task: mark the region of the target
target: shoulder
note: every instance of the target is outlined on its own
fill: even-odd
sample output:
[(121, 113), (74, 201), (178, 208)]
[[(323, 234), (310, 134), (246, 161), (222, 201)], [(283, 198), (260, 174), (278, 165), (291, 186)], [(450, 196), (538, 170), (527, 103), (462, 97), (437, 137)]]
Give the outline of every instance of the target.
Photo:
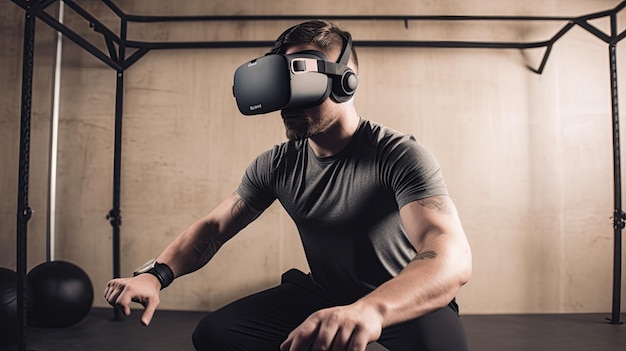
[(268, 169), (275, 170), (286, 163), (297, 158), (297, 154), (301, 152), (304, 146), (304, 142), (300, 140), (298, 141), (286, 141), (276, 145), (258, 155), (252, 163), (258, 166), (264, 166)]
[(417, 140), (413, 135), (401, 132), (395, 129), (386, 126), (380, 123), (364, 120), (362, 127), (363, 135), (368, 141), (370, 145), (376, 149), (378, 154), (391, 154), (404, 153), (409, 151), (421, 153), (422, 152), (428, 152)]
[(417, 142), (413, 135), (405, 133), (384, 125), (380, 123), (367, 120), (363, 120), (361, 128), (363, 132), (364, 136), (368, 137), (371, 142), (378, 144), (399, 143), (410, 142)]

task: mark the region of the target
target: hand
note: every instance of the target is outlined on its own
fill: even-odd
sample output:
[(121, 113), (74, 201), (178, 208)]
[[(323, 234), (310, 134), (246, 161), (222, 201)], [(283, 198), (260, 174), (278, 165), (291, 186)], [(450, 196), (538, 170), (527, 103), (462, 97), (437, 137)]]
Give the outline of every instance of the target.
[(294, 330), (290, 334), (280, 347), (281, 351), (299, 351), (309, 350), (348, 350), (363, 351), (369, 342), (375, 341), (380, 337), (382, 330), (382, 316), (378, 310), (369, 306), (364, 306), (360, 301), (355, 304), (319, 310), (310, 316)]
[(130, 309), (129, 305), (131, 301), (139, 303), (144, 306), (145, 310), (141, 318), (141, 323), (146, 326), (149, 324), (159, 303), (160, 283), (156, 277), (151, 274), (142, 274), (131, 278), (120, 278), (111, 280), (107, 283), (104, 295), (105, 299), (113, 306), (121, 307), (126, 316), (130, 315)]

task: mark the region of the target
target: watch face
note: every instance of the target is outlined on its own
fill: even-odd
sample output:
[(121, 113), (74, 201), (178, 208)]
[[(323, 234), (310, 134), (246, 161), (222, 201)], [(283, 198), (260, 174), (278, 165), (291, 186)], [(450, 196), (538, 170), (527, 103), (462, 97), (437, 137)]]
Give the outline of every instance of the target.
[(156, 262), (156, 259), (152, 259), (150, 260), (135, 270), (134, 274), (141, 274), (146, 272), (152, 268), (153, 268)]

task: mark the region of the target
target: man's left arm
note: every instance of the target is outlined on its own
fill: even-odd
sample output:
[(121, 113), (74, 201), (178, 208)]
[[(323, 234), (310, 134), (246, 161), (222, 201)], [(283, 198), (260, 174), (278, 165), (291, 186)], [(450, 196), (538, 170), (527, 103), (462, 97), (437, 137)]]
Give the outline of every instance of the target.
[(319, 349), (341, 350), (345, 349), (364, 350), (367, 344), (379, 338), (383, 328), (419, 317), (446, 306), (456, 295), (462, 285), (468, 281), (471, 274), (471, 251), (454, 204), (448, 196), (434, 196), (409, 203), (400, 208), (400, 215), (404, 228), (417, 252), (413, 260), (396, 276), (353, 304), (320, 310), (313, 314), (291, 333), (281, 347), (283, 351), (305, 350), (312, 344), (314, 350)]
[(403, 225), (417, 253), (413, 260), (396, 276), (357, 302), (376, 307), (383, 317), (383, 327), (416, 318), (445, 306), (455, 297), (459, 290), (470, 278), (472, 268), (470, 247), (454, 204), (448, 196), (436, 196), (412, 202), (402, 207), (400, 213)]

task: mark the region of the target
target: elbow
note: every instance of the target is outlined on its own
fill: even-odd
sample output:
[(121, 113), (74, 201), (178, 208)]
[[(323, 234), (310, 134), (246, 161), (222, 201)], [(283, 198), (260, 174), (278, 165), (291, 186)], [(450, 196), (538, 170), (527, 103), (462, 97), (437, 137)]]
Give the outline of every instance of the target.
[(443, 308), (444, 307), (451, 302), (457, 295), (462, 287), (469, 282), (472, 274), (472, 268), (471, 259), (467, 259), (462, 261), (457, 264), (455, 271), (454, 278), (449, 281), (450, 285), (446, 293), (442, 297), (441, 303)]
[(469, 282), (472, 274), (471, 265), (469, 265), (469, 267), (465, 269), (458, 274), (457, 279), (456, 285), (455, 287), (457, 292), (466, 284)]
[(447, 278), (442, 283), (443, 290), (440, 290), (440, 294), (436, 298), (437, 302), (436, 304), (437, 308), (441, 308), (447, 305), (456, 297), (463, 285), (469, 282), (472, 274), (472, 263), (470, 251), (468, 250), (461, 254), (456, 254), (454, 259), (448, 261)]
[(468, 248), (465, 254), (463, 260), (462, 258), (461, 268), (459, 271), (459, 280), (460, 286), (465, 285), (470, 280), (472, 273), (472, 260), (471, 253)]
[(465, 264), (457, 271), (456, 278), (452, 283), (449, 289), (441, 301), (441, 306), (442, 308), (450, 304), (450, 301), (453, 301), (457, 296), (462, 286), (469, 282), (472, 273), (472, 269), (471, 260)]
[(472, 274), (472, 254), (468, 246), (459, 257), (458, 263), (457, 274), (458, 286), (459, 288), (469, 282)]
[(469, 282), (472, 274), (472, 257), (469, 248), (467, 248), (455, 256), (456, 258), (451, 263), (452, 273), (451, 278), (449, 281), (450, 285), (449, 286), (450, 288), (449, 293), (451, 298), (454, 298), (461, 288), (463, 286)]

